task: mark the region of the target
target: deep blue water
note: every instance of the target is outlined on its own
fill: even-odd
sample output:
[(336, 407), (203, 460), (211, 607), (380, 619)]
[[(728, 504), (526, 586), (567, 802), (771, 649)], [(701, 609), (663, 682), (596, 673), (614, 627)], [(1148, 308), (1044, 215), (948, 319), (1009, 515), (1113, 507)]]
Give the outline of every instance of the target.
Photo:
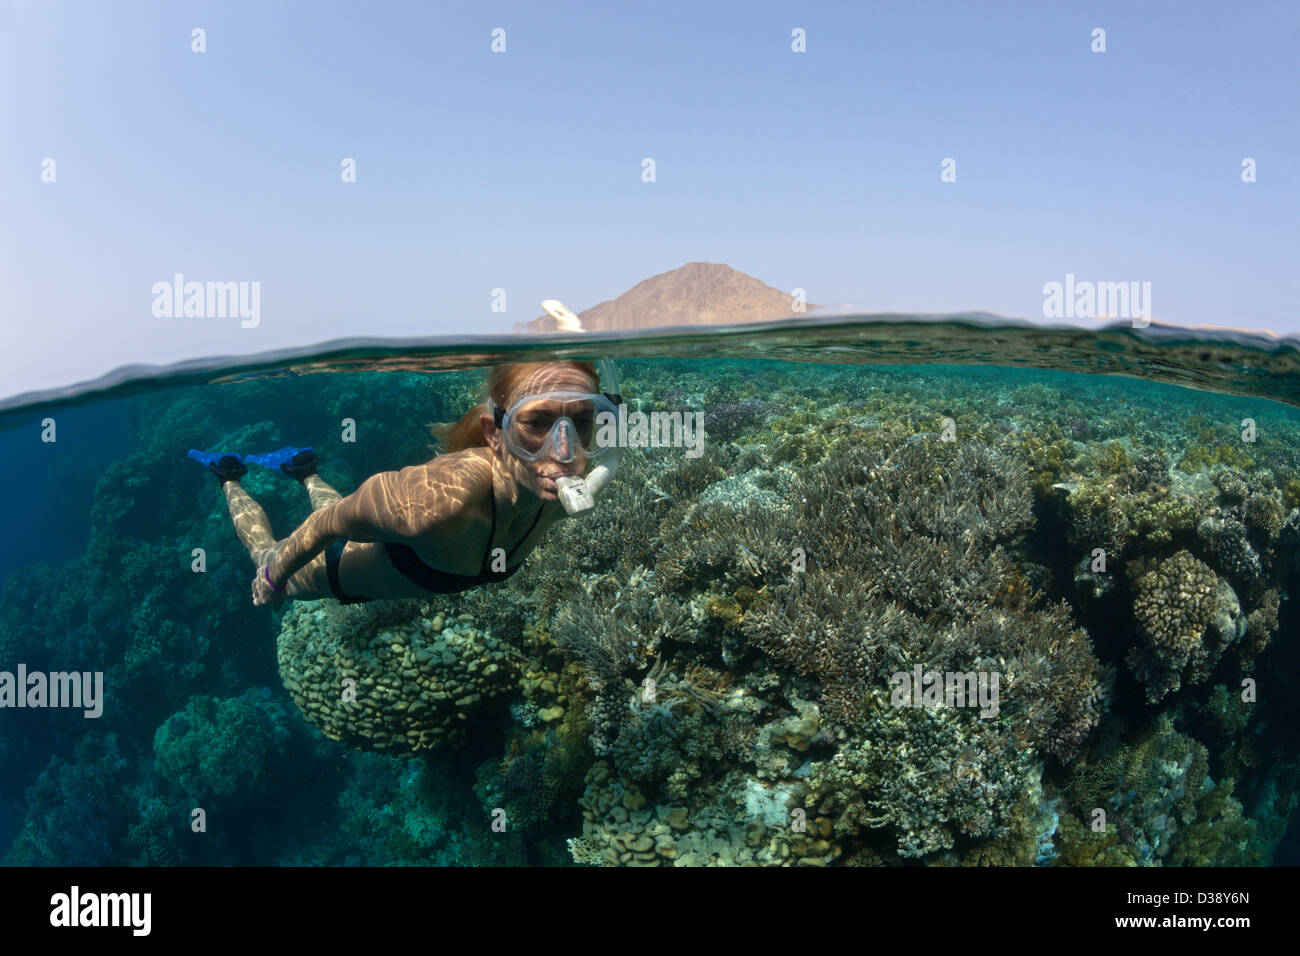
[(6, 521), (10, 545), (0, 555), (0, 585), (13, 570), (39, 560), (55, 565), (84, 550), (90, 531), (90, 504), (94, 487), (103, 469), (127, 450), (132, 437), (125, 419), (125, 401), (113, 400), (59, 410), (56, 416), (56, 436), (66, 449), (71, 443), (76, 449), (76, 455), (58, 454), (59, 446), (42, 442), (39, 419), (22, 428), (0, 431), (0, 493), (5, 501), (21, 503), (11, 509)]

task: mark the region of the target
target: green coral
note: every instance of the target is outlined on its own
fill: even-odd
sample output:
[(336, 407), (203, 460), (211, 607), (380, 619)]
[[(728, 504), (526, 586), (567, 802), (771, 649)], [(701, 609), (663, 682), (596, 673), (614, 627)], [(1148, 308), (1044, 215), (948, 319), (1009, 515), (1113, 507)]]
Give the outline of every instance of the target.
[(1214, 724), (1222, 735), (1232, 737), (1239, 736), (1246, 728), (1255, 715), (1255, 705), (1244, 701), (1239, 690), (1235, 691), (1226, 685), (1220, 684), (1215, 686), (1208, 699), (1199, 709), (1199, 713)]
[(1171, 847), (1167, 863), (1177, 866), (1228, 866), (1259, 865), (1265, 861), (1264, 854), (1257, 837), (1257, 824), (1243, 815), (1241, 804), (1232, 795), (1234, 781), (1226, 778), (1203, 795), (1198, 804), (1196, 821), (1182, 829)]
[(1108, 827), (1098, 833), (1068, 813), (1061, 816), (1058, 830), (1054, 865), (1073, 867), (1110, 867), (1139, 865), (1138, 854), (1134, 847), (1122, 844), (1118, 828)]
[(1189, 736), (1176, 731), (1171, 717), (1162, 714), (1146, 732), (1130, 745), (1112, 741), (1074, 765), (1066, 787), (1071, 803), (1081, 817), (1090, 820), (1096, 807), (1105, 811), (1107, 829), (1115, 829), (1122, 843), (1133, 846), (1138, 861), (1144, 865), (1167, 859), (1183, 828), (1205, 818), (1199, 803), (1212, 788), (1206, 747)]
[(377, 866), (404, 865), (446, 866), (478, 862), (467, 850), (463, 831), (482, 828), (479, 813), (454, 779), (447, 778), (445, 770), (431, 763), (403, 760), (372, 752), (356, 752), (348, 755), (353, 774), (349, 785), (339, 792), (327, 835), (318, 842), (313, 858), (294, 862), (322, 865), (354, 865)]
[(0, 862), (7, 866), (102, 866), (111, 864), (120, 852), (128, 822), (134, 818), (134, 801), (127, 787), (134, 770), (115, 733), (100, 734), (91, 732), (77, 742), (71, 761), (54, 755), (28, 792), (25, 817), (10, 849)]
[(1096, 466), (1101, 473), (1109, 475), (1119, 474), (1125, 472), (1133, 465), (1133, 461), (1125, 448), (1121, 443), (1113, 441), (1106, 445), (1104, 449), (1096, 458)]
[(1098, 547), (1103, 548), (1111, 559), (1118, 557), (1134, 539), (1136, 533), (1131, 521), (1129, 511), (1113, 480), (1097, 478), (1080, 483), (1069, 499), (1071, 526), (1071, 540), (1078, 546), (1089, 551)]
[(1059, 437), (1051, 441), (1045, 441), (1042, 435), (1035, 433), (1021, 436), (1016, 443), (1018, 457), (1027, 464), (1032, 490), (1037, 498), (1050, 496), (1053, 485), (1064, 481), (1071, 468), (1075, 453), (1074, 447), (1068, 439)]
[(1008, 815), (1004, 834), (998, 838), (978, 841), (960, 859), (961, 866), (1033, 866), (1037, 861), (1039, 847), (1038, 838), (1039, 834), (1036, 817), (1037, 802), (1026, 795)]
[(1282, 503), (1275, 492), (1258, 492), (1249, 495), (1246, 501), (1246, 525), (1269, 541), (1275, 539), (1281, 531), (1286, 515)]
[(1185, 537), (1193, 532), (1200, 514), (1196, 502), (1192, 497), (1184, 495), (1173, 495), (1152, 500), (1144, 500), (1134, 508), (1131, 523), (1132, 530), (1147, 546), (1167, 546), (1177, 539)]
[(1300, 478), (1292, 477), (1286, 483), (1283, 492), (1283, 504), (1288, 513), (1293, 509), (1300, 507)]
[(1246, 450), (1248, 445), (1238, 440), (1230, 439), (1211, 443), (1202, 441), (1188, 445), (1177, 466), (1181, 470), (1190, 474), (1209, 471), (1222, 466), (1233, 468), (1247, 469), (1255, 466), (1257, 460)]
[(250, 799), (265, 790), (268, 774), (284, 736), (268, 706), (260, 706), (255, 693), (239, 698), (219, 699), (203, 695), (194, 696), (186, 707), (163, 722), (154, 736), (154, 754), (158, 772), (192, 798), (200, 802), (233, 798)]
[(125, 844), (137, 854), (132, 864), (143, 866), (173, 866), (185, 862), (185, 855), (177, 840), (177, 835), (189, 826), (190, 820), (183, 807), (173, 806), (158, 798), (151, 798), (142, 809), (140, 820), (130, 825)]
[[(721, 627), (733, 630), (738, 630), (744, 618), (744, 613), (742, 607), (736, 600), (720, 595), (710, 595), (704, 602), (705, 613)], [(752, 588), (744, 587), (749, 594), (754, 593)]]

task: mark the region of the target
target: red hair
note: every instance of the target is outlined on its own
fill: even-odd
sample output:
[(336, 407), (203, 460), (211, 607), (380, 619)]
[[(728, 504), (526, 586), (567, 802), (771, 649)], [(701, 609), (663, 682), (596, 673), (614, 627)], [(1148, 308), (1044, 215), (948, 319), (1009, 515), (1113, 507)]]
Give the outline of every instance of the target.
[[(600, 378), (597, 369), (590, 361), (541, 362), (511, 363), (495, 367), (488, 375), (486, 392), (489, 398), (499, 406), (508, 408), (518, 385), (539, 368), (558, 365), (571, 367), (591, 379), (593, 392), (599, 388)], [(489, 402), (485, 400), (474, 407), (456, 423), (441, 423), (430, 426), (432, 434), (440, 441), (445, 452), (450, 453), (477, 446), (488, 446), (480, 421), (480, 415), (491, 412)]]

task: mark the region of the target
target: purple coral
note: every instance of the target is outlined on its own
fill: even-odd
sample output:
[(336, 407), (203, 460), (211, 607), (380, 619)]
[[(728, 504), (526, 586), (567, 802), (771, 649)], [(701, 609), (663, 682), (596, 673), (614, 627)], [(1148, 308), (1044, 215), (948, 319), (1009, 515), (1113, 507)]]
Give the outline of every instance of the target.
[(768, 403), (757, 399), (751, 399), (738, 403), (722, 403), (706, 407), (704, 414), (705, 431), (707, 435), (722, 440), (730, 440), (762, 418), (768, 408)]

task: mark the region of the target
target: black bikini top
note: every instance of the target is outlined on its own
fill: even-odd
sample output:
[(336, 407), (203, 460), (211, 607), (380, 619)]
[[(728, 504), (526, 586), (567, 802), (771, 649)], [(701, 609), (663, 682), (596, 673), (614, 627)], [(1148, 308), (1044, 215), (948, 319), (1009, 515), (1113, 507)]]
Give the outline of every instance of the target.
[(491, 526), (479, 574), (475, 576), (457, 574), (437, 570), (426, 564), (410, 546), (386, 541), (384, 547), (394, 567), (413, 583), (433, 593), (457, 593), (488, 583), (498, 583), (506, 580), (519, 570), (523, 562), (513, 567), (509, 567), (509, 559), (527, 539), (538, 524), (545, 505), (541, 507), (528, 531), (506, 558), (507, 569), (496, 573), (489, 568), (495, 533), (495, 502), (494, 493), (490, 488)]

